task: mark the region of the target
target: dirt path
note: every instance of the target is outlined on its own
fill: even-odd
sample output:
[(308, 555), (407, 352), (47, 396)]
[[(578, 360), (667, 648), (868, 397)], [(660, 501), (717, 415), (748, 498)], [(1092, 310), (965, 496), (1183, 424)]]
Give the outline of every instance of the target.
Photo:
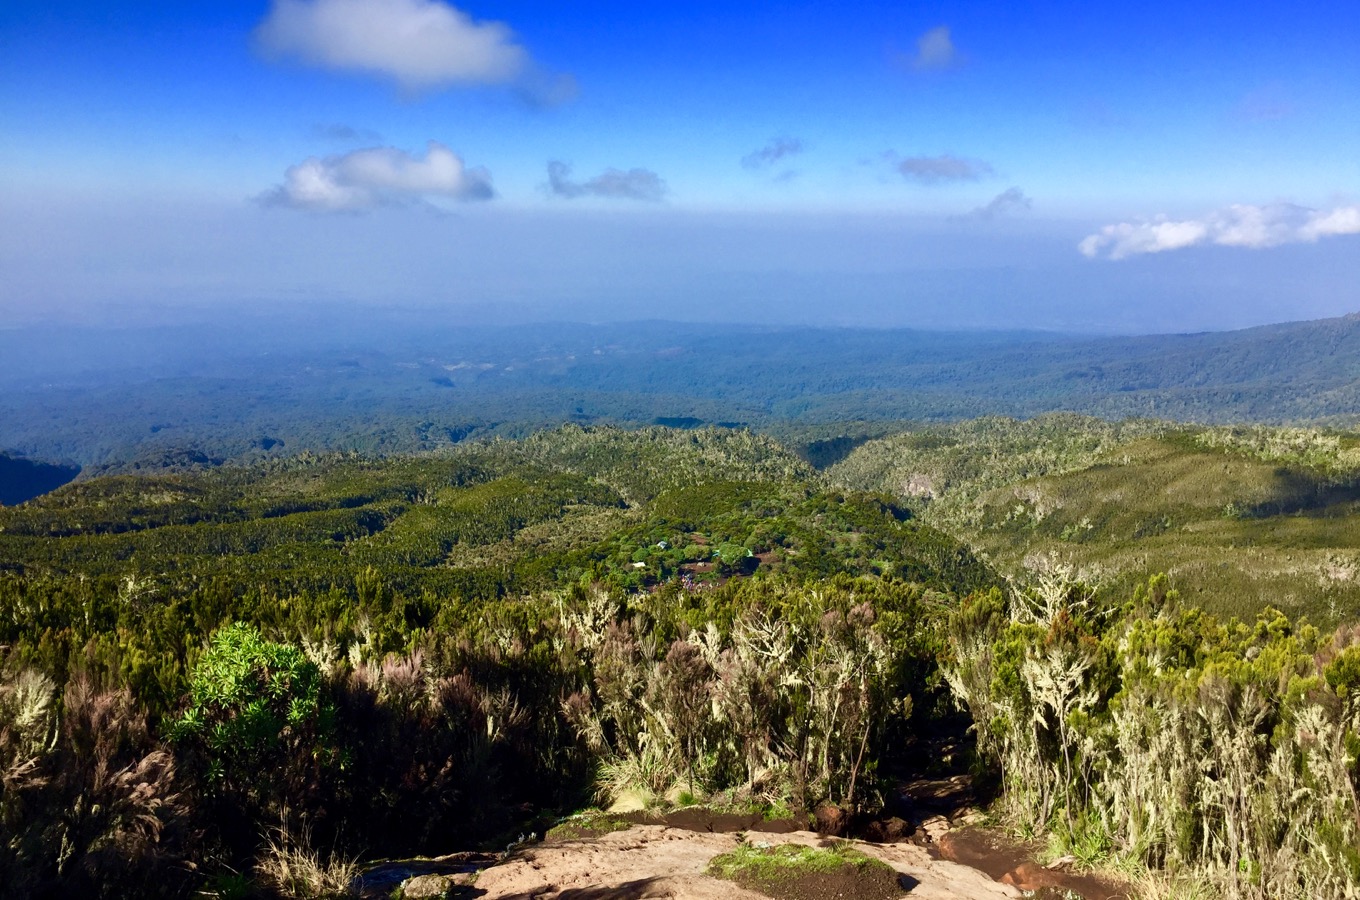
[(972, 757), (972, 737), (967, 719), (960, 718), (942, 723), (936, 733), (921, 735), (914, 751), (916, 766), (907, 765), (900, 773), (896, 796), (889, 798), (888, 810), (910, 823), (912, 830), (909, 840), (926, 847), (933, 856), (973, 868), (1000, 882), (1017, 887), (1036, 899), (1079, 897), (1088, 900), (1128, 900), (1129, 887), (1059, 865), (1050, 869), (1036, 862), (1042, 846), (1018, 840), (1001, 829), (981, 827), (987, 818), (979, 811), (989, 805), (996, 795), (977, 791), (966, 761)]
[[(712, 857), (736, 848), (742, 839), (736, 834), (701, 833), (657, 825), (638, 825), (596, 837), (535, 846), (521, 850), (503, 863), (480, 872), (474, 884), (458, 896), (488, 900), (645, 900), (767, 900), (760, 895), (704, 874)], [(886, 863), (898, 872), (903, 891), (914, 900), (1006, 900), (1022, 896), (1017, 889), (997, 882), (978, 870), (932, 857), (925, 849), (906, 843), (886, 845), (857, 842), (855, 848)], [(826, 847), (831, 841), (810, 831), (784, 834), (762, 834), (749, 836), (771, 846), (789, 843)]]
[(1034, 847), (1017, 842), (993, 830), (969, 827), (948, 831), (936, 842), (940, 857), (980, 870), (991, 877), (1033, 893), (1040, 900), (1078, 895), (1086, 900), (1126, 900), (1128, 894), (1125, 888), (1092, 875), (1070, 871), (1064, 868), (1048, 869), (1034, 861)]
[[(789, 843), (826, 848), (840, 839), (783, 827), (783, 823), (763, 823), (772, 830), (755, 830), (740, 823), (726, 831), (727, 817), (677, 814), (674, 823), (636, 823), (618, 831), (571, 839), (555, 839), (521, 848), (502, 861), (489, 854), (458, 854), (435, 861), (395, 863), (368, 871), (358, 891), (364, 897), (385, 898), (409, 876), (436, 875), (436, 893), (407, 896), (447, 896), (459, 900), (716, 900), (769, 900), (761, 895), (705, 874), (711, 859), (746, 842), (765, 848)], [(1127, 892), (1097, 878), (1061, 869), (1049, 870), (1034, 862), (1034, 848), (1012, 840), (997, 831), (967, 826), (951, 828), (945, 815), (923, 810), (929, 817), (927, 828), (917, 828), (908, 840), (889, 843), (855, 840), (854, 847), (896, 869), (903, 894), (911, 900), (998, 900), (1021, 897), (1056, 898), (1079, 896), (1091, 900), (1125, 900)], [(842, 894), (848, 900), (859, 895), (850, 884)], [(836, 898), (822, 891), (806, 896)]]

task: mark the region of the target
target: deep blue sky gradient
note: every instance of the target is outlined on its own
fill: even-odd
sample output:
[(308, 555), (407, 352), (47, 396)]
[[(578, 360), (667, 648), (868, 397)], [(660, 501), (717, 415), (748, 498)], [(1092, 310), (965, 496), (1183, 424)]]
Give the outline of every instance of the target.
[[(1082, 238), (1112, 223), (1204, 218), (1233, 205), (1291, 204), (1319, 211), (1360, 205), (1360, 3), (1256, 4), (1216, 2), (1026, 3), (690, 4), (472, 2), (459, 6), (477, 20), (505, 22), (542, 72), (575, 79), (576, 99), (547, 108), (500, 84), (408, 91), (381, 77), (322, 69), (261, 53), (253, 32), (271, 11), (269, 2), (8, 2), (0, 7), (0, 273), (0, 316), (14, 322), (111, 316), (145, 306), (334, 301), (515, 311), (510, 318), (648, 318), (677, 303), (684, 318), (790, 319), (865, 324), (1023, 326), (1128, 331), (1227, 327), (1349, 312), (1360, 306), (1360, 234), (1280, 246), (1196, 246), (1119, 260), (1085, 258), (1075, 249)], [(420, 155), (432, 139), (489, 173), (497, 196), (483, 203), (420, 196), (399, 207), (330, 214), (260, 204), (292, 165), (375, 146)], [(668, 189), (662, 202), (552, 195), (545, 187), (549, 160), (567, 161), (582, 182), (611, 168), (655, 172)], [(986, 165), (979, 179), (918, 184), (896, 170), (900, 159), (948, 155)], [(947, 25), (957, 54), (952, 66), (920, 71), (910, 64), (921, 35)], [(799, 140), (804, 150), (763, 169), (742, 166), (742, 158), (781, 137)], [(974, 214), (1011, 187), (1030, 200), (990, 218)]]

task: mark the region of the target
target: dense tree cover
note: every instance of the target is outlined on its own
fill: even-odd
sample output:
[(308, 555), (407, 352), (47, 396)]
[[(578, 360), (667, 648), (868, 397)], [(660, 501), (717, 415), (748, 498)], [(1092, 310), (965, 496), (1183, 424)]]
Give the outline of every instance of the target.
[[(260, 327), (256, 346), (233, 346), (219, 330), (169, 335), (121, 330), (115, 342), (93, 330), (61, 335), (0, 331), (0, 448), (18, 448), (31, 456), (126, 471), (211, 465), (220, 460), (248, 461), (311, 450), (392, 454), (434, 449), (475, 437), (517, 437), (567, 420), (585, 424), (738, 424), (779, 433), (794, 424), (953, 420), (992, 415), (1028, 417), (1064, 409), (1113, 419), (1138, 416), (1205, 422), (1356, 422), (1360, 319), (1351, 317), (1225, 333), (1134, 338), (1087, 338), (1031, 333), (938, 333), (903, 330), (774, 328), (647, 323), (607, 326), (527, 326), (498, 329), (453, 328), (430, 322), (390, 331), (366, 319), (360, 334), (336, 335), (325, 322), (291, 333)], [(140, 343), (140, 352), (108, 355), (107, 350)]]

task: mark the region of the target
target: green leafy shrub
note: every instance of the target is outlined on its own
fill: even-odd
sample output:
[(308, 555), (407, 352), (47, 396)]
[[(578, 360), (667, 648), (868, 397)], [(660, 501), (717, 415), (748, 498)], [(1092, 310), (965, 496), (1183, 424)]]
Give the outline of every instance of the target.
[(241, 780), (255, 781), (262, 765), (317, 738), (326, 725), (321, 698), (319, 668), (297, 648), (264, 640), (257, 628), (238, 623), (218, 631), (192, 674), (189, 707), (171, 729), (175, 741), (202, 747), (208, 758), (210, 780), (239, 784)]
[(187, 709), (170, 725), (170, 736), (192, 769), (219, 833), (239, 851), (254, 846), (264, 828), (282, 821), (288, 808), (312, 808), (325, 768), (334, 761), (331, 707), (323, 701), (321, 671), (299, 648), (268, 641), (253, 627), (237, 622), (216, 632), (192, 673)]

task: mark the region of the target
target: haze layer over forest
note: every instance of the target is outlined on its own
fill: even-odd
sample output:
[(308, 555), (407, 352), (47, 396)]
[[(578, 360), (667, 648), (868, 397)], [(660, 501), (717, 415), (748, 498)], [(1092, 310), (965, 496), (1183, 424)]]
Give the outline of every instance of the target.
[(520, 434), (556, 423), (752, 427), (806, 442), (883, 433), (884, 422), (949, 420), (986, 415), (1030, 416), (1063, 409), (1112, 418), (1136, 416), (1205, 422), (1353, 422), (1360, 407), (1360, 320), (1350, 317), (1229, 332), (1138, 337), (1088, 337), (1034, 332), (941, 332), (645, 322), (611, 325), (460, 326), (333, 315), (318, 318), (276, 317), (165, 328), (37, 328), (0, 331), (0, 449), (83, 466), (180, 465), (329, 449), (393, 452), (435, 448), (473, 437)]

